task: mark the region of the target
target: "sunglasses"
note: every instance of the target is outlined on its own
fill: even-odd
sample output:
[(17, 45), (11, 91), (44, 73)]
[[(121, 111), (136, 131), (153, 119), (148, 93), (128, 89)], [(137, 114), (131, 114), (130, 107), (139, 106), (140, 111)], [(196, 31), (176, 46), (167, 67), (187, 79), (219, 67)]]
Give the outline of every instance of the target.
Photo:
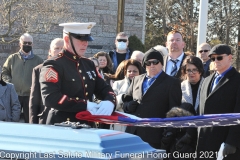
[(199, 53), (206, 52), (210, 51), (208, 50), (200, 50)]
[(193, 73), (194, 74), (198, 72), (198, 69), (194, 68), (196, 69), (194, 69), (190, 70), (192, 69), (188, 69), (187, 68), (186, 73), (190, 74), (188, 73)]
[(127, 42), (127, 39), (117, 39), (118, 42)]
[(23, 42), (23, 45), (32, 45), (32, 42)]
[(158, 60), (155, 60), (151, 61), (145, 61), (146, 66), (151, 66), (151, 64), (156, 65), (161, 61)]
[(222, 58), (229, 55), (227, 55), (223, 56), (211, 57), (211, 60), (214, 61), (215, 61), (216, 58), (219, 62), (220, 61), (224, 59)]

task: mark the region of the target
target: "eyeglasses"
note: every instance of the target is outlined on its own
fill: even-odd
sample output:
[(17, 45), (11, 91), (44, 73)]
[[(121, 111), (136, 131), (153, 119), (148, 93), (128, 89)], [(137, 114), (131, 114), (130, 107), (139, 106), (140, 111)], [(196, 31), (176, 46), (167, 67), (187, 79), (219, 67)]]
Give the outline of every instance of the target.
[(127, 39), (117, 39), (118, 42), (127, 42)]
[(151, 66), (151, 64), (156, 65), (161, 61), (158, 60), (155, 60), (151, 61), (145, 61), (146, 66)]
[(223, 56), (211, 57), (211, 60), (214, 61), (215, 61), (216, 58), (219, 62), (220, 61), (224, 59), (222, 58), (229, 55), (227, 55)]
[(188, 73), (193, 73), (194, 74), (198, 72), (198, 69), (194, 68), (196, 69), (194, 69), (190, 70), (192, 69), (188, 69), (187, 68), (186, 73), (190, 74)]
[(208, 50), (200, 50), (199, 53), (206, 52), (210, 51)]
[(23, 45), (32, 45), (32, 42), (23, 42)]

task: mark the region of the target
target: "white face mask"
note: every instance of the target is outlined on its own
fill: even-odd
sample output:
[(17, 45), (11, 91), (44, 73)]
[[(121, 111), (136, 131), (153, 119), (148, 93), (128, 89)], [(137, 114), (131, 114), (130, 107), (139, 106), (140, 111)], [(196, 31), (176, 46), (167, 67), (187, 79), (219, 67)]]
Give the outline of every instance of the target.
[(118, 42), (117, 47), (118, 50), (126, 50), (127, 48), (127, 44), (124, 42)]

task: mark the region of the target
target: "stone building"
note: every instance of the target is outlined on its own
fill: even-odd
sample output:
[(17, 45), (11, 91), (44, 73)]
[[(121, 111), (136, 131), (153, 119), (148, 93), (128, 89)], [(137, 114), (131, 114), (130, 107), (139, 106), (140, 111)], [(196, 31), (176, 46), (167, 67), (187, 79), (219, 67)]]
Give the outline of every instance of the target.
[[(65, 0), (66, 4), (70, 7), (73, 12), (72, 15), (72, 22), (96, 22), (96, 26), (92, 30), (92, 36), (94, 37), (94, 41), (89, 43), (89, 46), (86, 54), (86, 58), (91, 56), (99, 51), (107, 51), (112, 50), (115, 46), (114, 41), (116, 36), (117, 30), (117, 22), (118, 4), (118, 0)], [(145, 32), (145, 20), (146, 4), (146, 0), (125, 0), (124, 26), (124, 30), (129, 36), (135, 34), (138, 38), (144, 42)], [(51, 26), (51, 31), (46, 34), (30, 34), (33, 36), (34, 40), (33, 52), (46, 60), (49, 48), (50, 41), (55, 38), (62, 37), (62, 28), (57, 25)], [(0, 65), (2, 66), (6, 59), (9, 55), (18, 51), (19, 50), (18, 41), (8, 44), (0, 44)], [(64, 23), (63, 21), (58, 23)]]

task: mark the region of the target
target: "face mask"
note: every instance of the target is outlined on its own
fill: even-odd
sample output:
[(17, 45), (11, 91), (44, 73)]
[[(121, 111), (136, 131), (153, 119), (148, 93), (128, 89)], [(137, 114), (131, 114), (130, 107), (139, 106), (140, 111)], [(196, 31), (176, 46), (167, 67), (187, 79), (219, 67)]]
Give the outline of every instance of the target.
[(118, 42), (117, 47), (118, 50), (126, 50), (127, 46), (128, 45), (124, 42)]
[(23, 46), (22, 50), (26, 53), (28, 53), (32, 50), (32, 46), (27, 45), (23, 45)]

